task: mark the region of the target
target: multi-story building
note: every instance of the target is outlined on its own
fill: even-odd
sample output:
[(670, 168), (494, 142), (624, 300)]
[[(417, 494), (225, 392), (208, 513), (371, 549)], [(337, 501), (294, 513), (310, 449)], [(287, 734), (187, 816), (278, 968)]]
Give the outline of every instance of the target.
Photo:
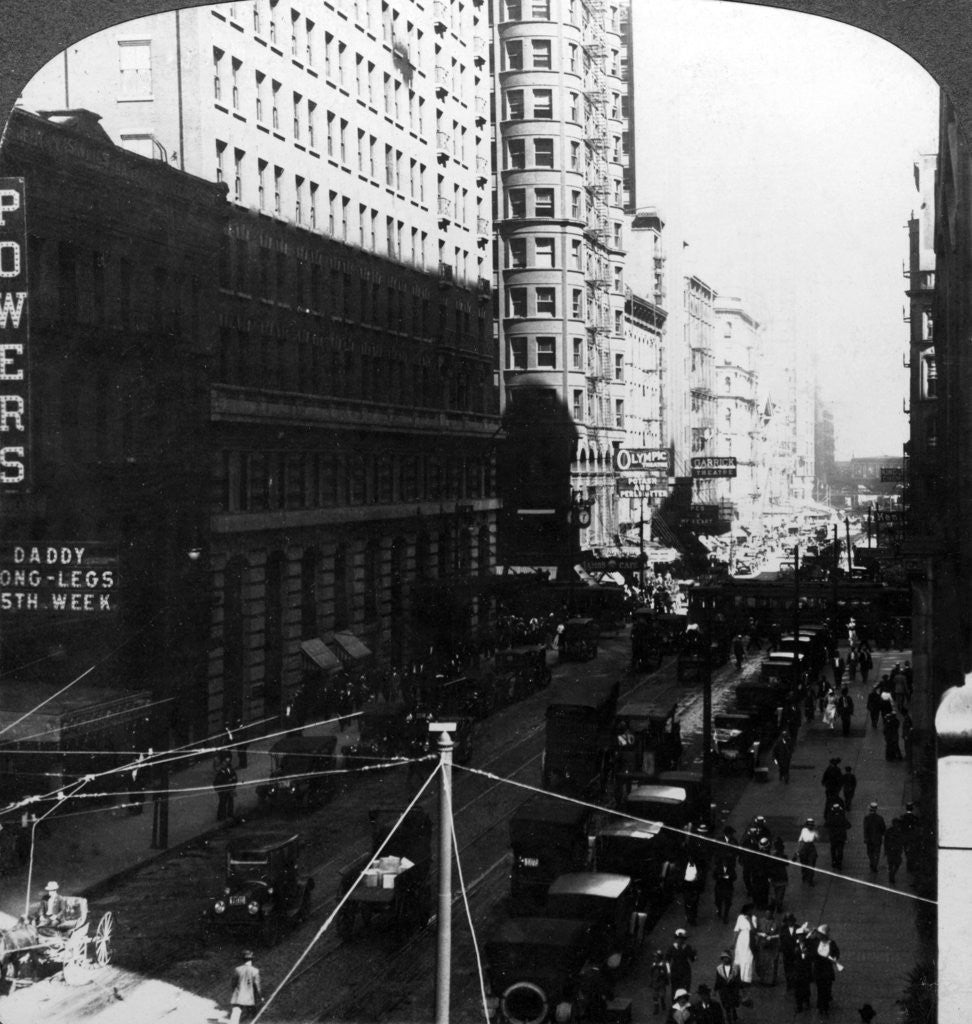
[(815, 412), (814, 445), (815, 464), (814, 479), (814, 499), (823, 503), (830, 503), (835, 470), (835, 424), (832, 406), (824, 402), (818, 386), (815, 390)]
[[(715, 327), (714, 306), (718, 293), (696, 275), (690, 275), (684, 279), (682, 356), (687, 365), (689, 415), (682, 418), (682, 435), (675, 438), (675, 456), (676, 476), (691, 476), (691, 457), (725, 454), (716, 450), (716, 405), (714, 388), (715, 360), (713, 351)], [(717, 487), (713, 480), (695, 479), (694, 484), (694, 496), (697, 503), (712, 504), (716, 499)]]
[(756, 357), (759, 347), (760, 324), (746, 310), (739, 298), (718, 297), (713, 308), (715, 323), (715, 365), (714, 369), (715, 417), (715, 432), (712, 447), (714, 454), (736, 459), (736, 478), (717, 479), (714, 484), (715, 497), (724, 510), (738, 517), (747, 526), (753, 525), (755, 503), (759, 497), (756, 482), (756, 456), (755, 447), (759, 426), (757, 419), (757, 382)]
[[(624, 363), (624, 144), (625, 53), (619, 5), (572, 0), (500, 0), (490, 8), (493, 20), (495, 269), (497, 298), (494, 311), (505, 408), (516, 404), (518, 391), (532, 397), (540, 390), (551, 392), (575, 441), (569, 488), (575, 500), (590, 503), (590, 525), (582, 528), (581, 547), (600, 547), (615, 544), (618, 527), (613, 451), (624, 439), (626, 384), (616, 369)], [(544, 525), (536, 515), (519, 520), (526, 536)]]
[(489, 163), (487, 25), (481, 4), (360, 1), (353, 6), (339, 2), (259, 0), (178, 10), (128, 22), (78, 42), (48, 64), (23, 91), (23, 104), (34, 110), (83, 106), (99, 113), (108, 135), (125, 148), (167, 161), (199, 177), (228, 183), (231, 201), (415, 267), (439, 271), (458, 284), (476, 286), (485, 276), (491, 216), (484, 200)]
[(83, 103), (101, 113), (109, 134), (125, 147), (218, 183), (229, 194), (224, 226), (213, 231), (219, 260), (208, 264), (213, 292), (205, 307), (220, 318), (204, 371), (195, 378), (206, 409), (193, 462), (206, 476), (207, 503), (194, 526), (196, 588), (213, 598), (199, 603), (204, 659), (192, 701), (194, 723), (200, 733), (233, 718), (258, 719), (279, 712), (304, 678), (371, 651), (388, 664), (471, 639), (489, 611), (487, 574), (495, 561), (496, 486), (494, 442), (499, 428), (495, 359), (485, 267), (492, 225), (483, 198), (489, 174), (487, 32), (484, 9), (478, 4), (359, 4), (293, 2), (258, 1), (161, 14), (123, 25), (71, 46), (24, 91), (24, 104), (42, 109)]

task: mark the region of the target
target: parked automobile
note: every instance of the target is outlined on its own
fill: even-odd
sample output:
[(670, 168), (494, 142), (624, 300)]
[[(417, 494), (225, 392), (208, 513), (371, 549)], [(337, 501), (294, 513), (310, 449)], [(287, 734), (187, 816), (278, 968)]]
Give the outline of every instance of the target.
[(635, 884), (637, 910), (647, 915), (647, 924), (653, 924), (661, 914), (671, 895), (666, 866), (675, 859), (678, 843), (677, 837), (672, 833), (665, 831), (659, 822), (643, 822), (609, 817), (598, 826), (593, 847), (593, 867), (595, 871), (631, 876)]
[(542, 767), (542, 785), (546, 789), (568, 795), (598, 797), (603, 793), (608, 778), (614, 743), (613, 727), (619, 684), (617, 680), (591, 678), (582, 680), (564, 680), (554, 687), (546, 712), (545, 745)]
[(698, 802), (691, 799), (685, 788), (666, 784), (649, 783), (633, 785), (624, 797), (623, 810), (642, 821), (659, 823), (680, 829), (691, 822), (700, 820)]
[(560, 660), (578, 660), (585, 661), (597, 656), (599, 643), (600, 627), (596, 619), (588, 617), (567, 619), (563, 630), (559, 635), (558, 647)]
[(588, 921), (594, 926), (592, 954), (597, 964), (615, 973), (630, 965), (634, 947), (633, 915), (637, 912), (637, 890), (631, 876), (598, 871), (569, 873), (560, 876), (549, 886), (544, 913), (546, 917)]
[(756, 719), (750, 713), (740, 713), (734, 714), (724, 713), (713, 716), (713, 751), (718, 765), (731, 769), (741, 769), (753, 774), (758, 763), (760, 748), (760, 731)]
[(545, 1024), (549, 1021), (571, 1021), (584, 1019), (593, 994), (585, 983), (590, 976), (586, 969), (594, 948), (594, 928), (590, 921), (535, 917), (518, 917), (504, 922), (489, 936), (483, 947), (488, 1000), (502, 1024)]
[[(629, 701), (620, 707), (616, 714), (615, 731), (618, 745), (615, 769), (618, 775), (640, 773), (647, 780), (658, 772), (676, 768), (681, 758), (682, 746), (676, 703), (662, 705), (643, 701)], [(629, 742), (623, 741), (626, 736), (634, 738)]]
[(322, 805), (334, 792), (336, 775), (330, 774), (338, 767), (335, 752), (337, 737), (332, 734), (318, 737), (286, 736), (277, 741), (270, 750), (271, 772), (268, 782), (257, 786), (258, 801), (261, 807), (305, 810)]
[(512, 816), (509, 827), (512, 858), (510, 889), (517, 910), (517, 899), (526, 896), (542, 902), (550, 884), (557, 876), (567, 872), (583, 870), (588, 860), (588, 831), (591, 813), (582, 806), (553, 797), (532, 796)]
[(551, 669), (547, 664), (546, 645), (523, 645), (496, 652), (495, 659), (494, 693), (495, 697), (494, 706), (503, 706), (526, 698), (549, 684), (551, 679)]
[(207, 915), (207, 922), (220, 928), (256, 932), (269, 947), (276, 943), (283, 927), (296, 925), (307, 916), (314, 884), (313, 878), (301, 875), (298, 868), (300, 834), (272, 832), (234, 838), (227, 844), (224, 892), (211, 902)]

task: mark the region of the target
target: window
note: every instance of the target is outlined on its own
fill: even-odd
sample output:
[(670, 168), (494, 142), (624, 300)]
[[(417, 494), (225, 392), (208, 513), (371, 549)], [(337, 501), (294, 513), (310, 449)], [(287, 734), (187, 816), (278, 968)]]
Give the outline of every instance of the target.
[(508, 193), (509, 209), (509, 214), (511, 218), (522, 218), (526, 216), (525, 189), (510, 189)]
[(255, 72), (256, 92), (256, 117), (258, 122), (263, 122), (264, 112), (265, 88), (265, 75), (260, 72)]
[(508, 315), (512, 317), (527, 317), (527, 289), (524, 287), (514, 287), (508, 289)]
[(224, 52), (215, 46), (213, 49), (213, 94), (216, 101), (222, 101), (222, 68)]
[(538, 368), (556, 368), (556, 338), (551, 336), (536, 337), (536, 364)]
[(572, 316), (576, 319), (583, 319), (583, 289), (572, 289)]
[(556, 266), (555, 257), (555, 240), (552, 238), (535, 238), (535, 267), (552, 268)]
[(515, 337), (509, 339), (509, 364), (512, 369), (527, 369), (527, 353), (526, 338), (519, 338)]
[(577, 123), (582, 123), (580, 95), (574, 92), (570, 92), (570, 121)]
[(535, 19), (550, 20), (550, 0), (532, 0), (531, 5), (532, 17)]
[(573, 390), (572, 412), (573, 418), (578, 421), (583, 420), (583, 391), (578, 389)]
[(623, 310), (614, 310), (614, 334), (623, 334), (624, 325), (623, 320)]
[(554, 190), (545, 188), (535, 190), (535, 217), (554, 217)]
[(522, 20), (522, 0), (507, 0), (506, 5), (506, 18), (510, 21), (517, 21)]
[(624, 428), (624, 403), (623, 399), (615, 399), (615, 427), (620, 428)]
[(614, 359), (614, 377), (615, 381), (624, 381), (624, 358), (623, 354), (615, 354)]
[(516, 39), (507, 41), (506, 46), (506, 64), (507, 70), (521, 70), (523, 66), (522, 40)]
[(522, 90), (509, 90), (506, 92), (507, 114), (507, 118), (511, 120), (524, 119), (524, 102)]
[[(584, 368), (583, 344), (583, 339), (574, 337), (572, 340), (572, 365), (574, 369), (581, 370)], [(575, 396), (581, 393), (575, 392)]]
[(309, 210), (309, 223), (312, 228), (316, 228), (317, 224), (318, 188), (318, 183), (311, 182), (309, 190), (310, 199)]
[(619, 292), (623, 290), (623, 272), (622, 267), (616, 265), (613, 269), (613, 290)]
[(556, 289), (552, 287), (538, 287), (536, 290), (536, 312), (538, 316), (556, 316)]
[(274, 211), (278, 216), (282, 211), (282, 203), (281, 192), (283, 177), (283, 169), (275, 165), (274, 170)]
[(580, 190), (572, 190), (571, 195), (571, 217), (576, 220), (583, 219), (582, 199)]
[(548, 119), (553, 117), (552, 90), (548, 89), (533, 89), (533, 116), (537, 119)]
[(297, 224), (303, 224), (303, 219), (304, 187), (305, 179), (299, 175), (295, 177), (295, 219)]
[(569, 63), (569, 67), (572, 72), (577, 73), (580, 67), (579, 60), (579, 48), (577, 44), (572, 43), (568, 45)]
[(293, 92), (293, 136), (296, 142), (300, 140), (300, 112), (302, 100), (301, 94)]
[(532, 42), (532, 59), (533, 67), (537, 69), (550, 69), (552, 65), (551, 62), (551, 40), (535, 39)]
[(385, 144), (385, 177), (386, 185), (390, 187), (394, 185), (394, 152), (391, 145)]
[(554, 140), (551, 138), (536, 138), (534, 141), (534, 164), (538, 167), (546, 167), (550, 168), (554, 167)]
[(616, 221), (613, 225), (613, 243), (615, 248), (621, 248), (622, 244), (622, 224)]
[(232, 106), (234, 110), (239, 110), (240, 95), (239, 86), (239, 80), (242, 63), (239, 59), (233, 59), (231, 63)]
[(119, 40), (119, 99), (124, 100), (143, 100), (152, 98), (151, 40)]
[(572, 265), (573, 269), (582, 270), (583, 268), (582, 255), (582, 242), (579, 240), (572, 240), (571, 247)]
[(346, 146), (346, 139), (348, 123), (345, 119), (341, 119), (340, 124), (340, 159), (342, 163), (347, 163)]
[(336, 117), (333, 112), (328, 111), (327, 116), (327, 149), (328, 155), (333, 157), (334, 153), (334, 140)]
[(316, 104), (308, 99), (307, 106), (307, 134), (308, 144), (312, 150), (315, 146), (315, 133), (316, 111)]
[(521, 138), (514, 138), (507, 140), (507, 167), (511, 169), (523, 169), (525, 166), (525, 141)]
[(580, 143), (573, 140), (570, 144), (570, 166), (572, 170), (581, 170), (580, 147)]
[(225, 170), (224, 166), (225, 160), (225, 152), (227, 147), (227, 143), (216, 140), (215, 144), (216, 158), (216, 181), (221, 182), (225, 180)]
[(526, 266), (526, 240), (521, 238), (509, 239), (509, 266), (513, 268), (521, 268)]
[(271, 121), (273, 129), (279, 129), (279, 109), (278, 98), (279, 100), (280, 83), (276, 81), (272, 81), (271, 87), (272, 99), (272, 117)]
[(238, 202), (242, 202), (243, 180), (243, 166), (244, 152), (238, 149), (234, 149), (234, 199)]

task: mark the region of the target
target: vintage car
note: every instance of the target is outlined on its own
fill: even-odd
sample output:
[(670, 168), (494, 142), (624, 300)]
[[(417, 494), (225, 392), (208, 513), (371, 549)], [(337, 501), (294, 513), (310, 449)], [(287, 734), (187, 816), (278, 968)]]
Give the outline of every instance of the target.
[(646, 915), (648, 925), (653, 924), (661, 914), (671, 895), (668, 866), (677, 858), (679, 843), (679, 836), (662, 828), (658, 822), (639, 822), (610, 817), (597, 827), (593, 849), (593, 870), (630, 876), (635, 884), (637, 910)]
[(729, 714), (721, 713), (713, 716), (713, 751), (718, 765), (732, 769), (742, 769), (752, 774), (757, 766), (760, 752), (760, 732), (757, 719), (750, 713)]
[(221, 928), (254, 932), (269, 946), (277, 943), (283, 926), (294, 926), (307, 916), (314, 884), (313, 878), (300, 875), (298, 867), (300, 835), (291, 833), (274, 832), (253, 834), (232, 839), (226, 846), (225, 884), (223, 893), (211, 901), (207, 914), (207, 923)]
[(541, 773), (542, 784), (545, 789), (567, 795), (597, 798), (603, 793), (609, 777), (614, 748), (613, 728), (619, 687), (617, 679), (595, 677), (584, 679), (563, 679), (553, 687), (546, 713), (545, 744)]
[(320, 806), (334, 793), (336, 777), (333, 773), (337, 767), (336, 749), (337, 737), (333, 735), (310, 737), (296, 736), (285, 736), (274, 744), (270, 751), (271, 771), (268, 782), (257, 786), (258, 801), (261, 807), (277, 809), (304, 810)]
[(496, 652), (495, 659), (494, 693), (496, 706), (504, 706), (530, 696), (549, 684), (551, 679), (551, 669), (547, 664), (546, 645), (523, 645)]
[(632, 815), (641, 821), (655, 822), (681, 829), (688, 824), (700, 820), (701, 809), (697, 801), (692, 799), (684, 787), (658, 783), (634, 784), (624, 797), (622, 807), (625, 813)]
[(583, 870), (587, 862), (590, 813), (586, 807), (552, 797), (532, 796), (510, 818), (510, 839), (512, 854), (510, 885), (513, 913), (519, 909), (518, 901), (523, 896), (542, 901), (545, 897), (550, 883), (558, 876), (567, 872)]
[(344, 749), (345, 760), (351, 767), (361, 767), (377, 764), (393, 758), (411, 757), (411, 745), (409, 707), (403, 702), (382, 703), (376, 702), (364, 705), (358, 718), (359, 742)]
[(430, 877), (432, 821), (423, 809), (415, 806), (399, 823), (400, 811), (396, 809), (374, 809), (369, 812), (372, 842), (370, 853), (361, 858), (342, 874), (338, 894), (339, 900), (346, 898), (337, 918), (338, 933), (346, 942), (353, 938), (357, 919), (366, 927), (376, 918), (403, 933), (423, 926), (429, 922), (432, 904)]
[(652, 609), (639, 608), (632, 615), (631, 642), (631, 666), (633, 670), (654, 670), (661, 666), (664, 654), (664, 633), (659, 627)]
[(545, 917), (589, 921), (593, 927), (592, 938), (592, 956), (596, 964), (615, 973), (630, 965), (635, 941), (634, 916), (637, 912), (637, 890), (631, 876), (598, 871), (569, 873), (560, 876), (550, 884), (543, 913)]
[(629, 701), (620, 707), (616, 714), (615, 732), (618, 745), (615, 767), (616, 774), (641, 773), (647, 777), (654, 776), (657, 772), (676, 768), (681, 758), (682, 748), (679, 723), (677, 719), (677, 703), (662, 705), (639, 701)]
[(578, 660), (585, 661), (597, 656), (599, 643), (600, 627), (596, 619), (589, 617), (569, 618), (560, 634), (558, 644), (560, 660)]
[(590, 975), (587, 971), (594, 944), (594, 928), (589, 921), (556, 919), (541, 917), (520, 917), (503, 922), (488, 938), (483, 947), (488, 1005), (502, 1024), (545, 1024), (549, 1021), (583, 1020), (591, 1000), (591, 994), (584, 982)]

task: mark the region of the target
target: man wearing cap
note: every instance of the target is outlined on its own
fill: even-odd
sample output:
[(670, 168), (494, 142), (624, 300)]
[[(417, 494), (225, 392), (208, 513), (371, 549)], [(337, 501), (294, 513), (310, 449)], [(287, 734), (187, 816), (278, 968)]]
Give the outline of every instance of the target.
[(811, 938), (810, 945), (813, 956), (813, 978), (817, 991), (817, 1009), (825, 1014), (829, 1010), (832, 986), (835, 979), (840, 952), (836, 943), (830, 937), (828, 924), (820, 924)]
[(885, 820), (878, 812), (878, 804), (872, 801), (862, 823), (863, 835), (871, 872), (876, 873), (878, 869), (882, 846), (887, 828)]
[(669, 948), (666, 955), (670, 970), (670, 980), (673, 992), (683, 989), (689, 990), (691, 986), (692, 963), (696, 958), (697, 952), (687, 941), (687, 934), (684, 928), (675, 929), (674, 941)]
[(779, 934), (780, 957), (783, 963), (784, 978), (787, 990), (793, 987), (793, 967), (796, 955), (796, 949), (798, 940), (796, 919), (792, 913), (788, 913), (783, 916)]
[(760, 909), (766, 908), (769, 903), (770, 883), (770, 863), (771, 846), (769, 837), (765, 835), (759, 839), (757, 847), (757, 856), (752, 858), (752, 866), (750, 874), (750, 893), (755, 906)]
[(841, 759), (837, 757), (830, 759), (829, 765), (824, 771), (821, 779), (821, 783), (825, 789), (824, 816), (830, 807), (841, 795), (843, 775), (839, 767)]
[(724, 1010), (720, 1004), (712, 1000), (711, 991), (707, 985), (701, 983), (697, 990), (699, 998), (694, 1008), (696, 1013), (695, 1020), (699, 1024), (725, 1024), (726, 1020)]
[(728, 1024), (735, 1024), (738, 1017), (738, 1009), (741, 999), (741, 981), (738, 967), (734, 965), (732, 954), (729, 950), (724, 950), (720, 955), (720, 962), (716, 969), (715, 982), (715, 991), (723, 1007)]
[(826, 821), (829, 838), (831, 857), (831, 867), (838, 870), (842, 869), (843, 856), (848, 833), (851, 826), (841, 803), (833, 803)]
[(260, 972), (253, 964), (253, 952), (246, 949), (243, 954), (243, 963), (234, 969), (229, 1024), (239, 1024), (245, 1008), (249, 1015), (263, 1000), (261, 986)]
[(811, 982), (813, 975), (813, 953), (809, 945), (809, 925), (805, 923), (796, 929), (796, 945), (791, 976), (797, 1011), (809, 1009), (811, 996)]

